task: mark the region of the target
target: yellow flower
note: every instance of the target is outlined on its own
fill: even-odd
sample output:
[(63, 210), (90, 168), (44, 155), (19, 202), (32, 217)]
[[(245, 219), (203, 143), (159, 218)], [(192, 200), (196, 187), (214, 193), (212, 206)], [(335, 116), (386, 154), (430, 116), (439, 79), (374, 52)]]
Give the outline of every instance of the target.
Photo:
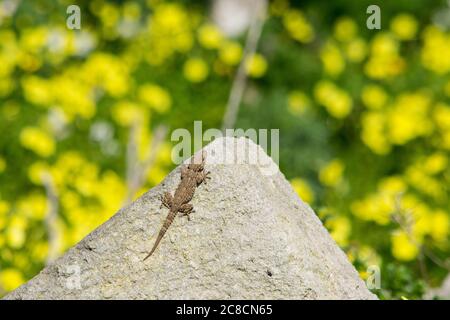
[(219, 52), (219, 56), (220, 60), (224, 62), (226, 64), (232, 66), (237, 65), (240, 61), (242, 57), (242, 48), (240, 44), (236, 42), (232, 41), (226, 41), (220, 48)]
[(349, 41), (345, 47), (345, 52), (348, 59), (349, 60), (356, 63), (360, 62), (366, 57), (368, 49), (367, 50), (367, 45), (364, 39), (360, 38), (355, 38), (357, 39), (351, 40)]
[(376, 112), (367, 112), (362, 115), (361, 121), (362, 125), (361, 139), (374, 153), (382, 155), (389, 153), (391, 149), (391, 145), (387, 138), (385, 133), (386, 129), (386, 121), (385, 117), (382, 113)]
[(352, 108), (352, 100), (349, 94), (339, 88), (333, 83), (325, 80), (321, 80), (314, 88), (314, 95), (316, 100), (325, 107), (329, 114), (336, 118), (340, 119), (344, 118), (351, 112)]
[(418, 28), (418, 24), (416, 20), (412, 15), (408, 14), (399, 14), (391, 20), (390, 28), (397, 37), (402, 40), (409, 40), (414, 39)]
[(338, 19), (334, 27), (334, 37), (340, 41), (345, 42), (349, 41), (355, 37), (357, 33), (357, 26), (354, 20), (348, 17), (345, 17)]
[(393, 36), (388, 33), (382, 32), (374, 37), (371, 44), (371, 55), (369, 60), (365, 65), (365, 71), (369, 77), (377, 79), (382, 79), (395, 76), (401, 73), (405, 67), (405, 61), (399, 55), (399, 44)]
[(159, 86), (152, 84), (143, 84), (138, 91), (138, 96), (141, 101), (146, 104), (151, 108), (160, 113), (168, 111), (171, 106), (172, 102), (171, 96), (170, 96), (168, 91)]
[(421, 57), (423, 65), (428, 69), (438, 74), (447, 74), (450, 70), (450, 59), (447, 57), (450, 57), (450, 35), (442, 30), (435, 26), (430, 26), (425, 29), (423, 34), (424, 40), (424, 45), (421, 53)]
[(38, 220), (42, 220), (47, 212), (47, 198), (42, 194), (34, 193), (24, 198), (19, 200), (17, 204), (17, 209), (20, 214), (26, 217)]
[(369, 221), (373, 221), (380, 225), (387, 225), (390, 221), (390, 216), (394, 210), (394, 203), (392, 202), (393, 198), (388, 198), (383, 194), (378, 193), (376, 194), (372, 194), (361, 200), (356, 201), (351, 204), (351, 210), (354, 215), (361, 219)]
[(204, 81), (207, 77), (209, 73), (209, 69), (208, 66), (205, 61), (199, 58), (189, 58), (185, 63), (183, 67), (183, 73), (186, 79), (187, 79), (192, 82), (197, 83)]
[(379, 191), (387, 196), (395, 196), (405, 192), (407, 188), (407, 186), (403, 179), (399, 176), (391, 176), (381, 180), (378, 185), (378, 189)]
[(140, 105), (129, 101), (119, 101), (112, 109), (112, 117), (119, 125), (124, 126), (128, 126), (132, 125), (137, 122), (148, 117), (148, 113), (143, 110)]
[(7, 241), (9, 246), (13, 248), (17, 249), (21, 248), (24, 244), (26, 239), (26, 234), (27, 220), (22, 216), (17, 215), (13, 215), (7, 228), (6, 233)]
[(449, 130), (450, 130), (450, 105), (443, 103), (437, 103), (435, 107), (433, 113), (433, 117), (439, 128), (444, 131)]
[(52, 136), (46, 132), (39, 128), (35, 127), (25, 127), (20, 134), (20, 142), (24, 147), (33, 151), (40, 156), (45, 157), (51, 156), (55, 151), (55, 142)]
[(0, 173), (4, 172), (7, 166), (6, 161), (3, 157), (0, 157)]
[(204, 47), (208, 49), (215, 49), (219, 48), (223, 40), (223, 36), (220, 30), (215, 25), (211, 24), (205, 24), (198, 29), (198, 39), (200, 44)]
[(427, 94), (417, 93), (401, 94), (396, 100), (394, 104), (389, 111), (387, 115), (387, 132), (389, 140), (394, 144), (400, 145), (404, 144), (413, 139), (420, 136), (427, 136), (433, 131), (433, 125), (428, 116), (428, 112), (431, 100)]
[(333, 187), (334, 186), (341, 182), (344, 170), (344, 165), (340, 160), (336, 159), (335, 159), (322, 168), (319, 173), (319, 178), (320, 182), (327, 186)]
[(28, 28), (22, 31), (21, 36), (20, 43), (20, 47), (24, 49), (33, 53), (37, 53), (44, 48), (47, 42), (49, 30), (48, 28), (43, 26), (32, 28)]
[(307, 43), (311, 42), (314, 38), (314, 31), (312, 27), (307, 20), (304, 15), (300, 10), (294, 9), (288, 9), (283, 16), (283, 24), (286, 29), (289, 33), (292, 38), (302, 43)]
[(288, 108), (291, 113), (295, 115), (300, 115), (304, 113), (311, 106), (311, 102), (307, 95), (303, 92), (302, 91), (294, 90), (288, 94)]
[(25, 99), (30, 102), (37, 105), (48, 106), (53, 100), (52, 90), (51, 89), (48, 80), (43, 79), (36, 76), (27, 76), (22, 79), (22, 86), (24, 94)]
[(252, 77), (257, 78), (262, 77), (265, 73), (267, 69), (267, 62), (265, 58), (260, 54), (257, 53), (252, 56), (248, 57), (245, 64), (247, 73)]
[(431, 228), (431, 235), (436, 241), (443, 242), (448, 238), (450, 225), (449, 216), (449, 214), (442, 210), (438, 210), (437, 212), (432, 215)]
[(300, 178), (295, 178), (290, 181), (290, 182), (293, 188), (302, 200), (307, 203), (311, 204), (314, 200), (314, 195), (313, 191), (306, 181)]
[(154, 13), (148, 21), (149, 39), (149, 49), (147, 50), (146, 59), (151, 65), (160, 65), (168, 58), (172, 56), (176, 52), (186, 53), (191, 49), (194, 43), (194, 35), (191, 31), (195, 21), (195, 14), (186, 10), (180, 3), (167, 3), (161, 2), (154, 6)]
[(326, 221), (326, 227), (330, 230), (330, 234), (335, 241), (341, 246), (345, 246), (348, 245), (348, 238), (351, 232), (351, 224), (348, 218), (346, 217), (340, 216), (336, 216)]
[(320, 52), (320, 56), (326, 73), (332, 76), (336, 76), (340, 74), (344, 70), (345, 66), (345, 62), (338, 47), (329, 41), (323, 47)]
[(392, 253), (395, 258), (402, 261), (410, 261), (416, 258), (419, 252), (417, 246), (413, 243), (412, 243), (410, 239), (406, 233), (402, 231), (398, 231), (393, 234), (391, 238), (392, 244)]
[(165, 170), (160, 166), (154, 166), (149, 172), (147, 176), (147, 181), (153, 186), (158, 184), (164, 179), (167, 174), (167, 171)]
[(17, 270), (10, 268), (8, 268), (0, 271), (0, 286), (6, 290), (7, 291), (11, 291), (15, 289), (25, 282), (25, 280), (21, 272)]
[(433, 175), (438, 173), (441, 172), (447, 168), (448, 160), (448, 159), (444, 153), (440, 152), (436, 152), (428, 157), (427, 158), (424, 163), (424, 170), (428, 173)]
[(50, 168), (49, 167), (46, 163), (40, 161), (36, 162), (35, 162), (28, 167), (28, 176), (31, 182), (38, 185), (42, 185), (44, 175), (49, 173), (50, 172)]
[[(111, 54), (102, 52), (98, 52), (89, 56), (88, 60), (84, 64), (81, 69), (69, 70), (82, 79), (80, 79), (80, 84), (88, 84), (102, 88), (110, 95), (115, 98), (123, 96), (129, 91), (131, 82), (129, 74), (129, 66), (121, 58)], [(76, 87), (72, 85), (72, 90), (76, 90)], [(86, 90), (82, 86), (80, 89)], [(69, 81), (66, 78), (65, 81)]]
[(15, 82), (10, 80), (11, 79), (4, 78), (4, 79), (0, 77), (0, 97), (4, 97), (10, 94), (12, 90), (13, 90), (15, 86)]
[(362, 93), (362, 100), (366, 107), (370, 109), (380, 109), (386, 104), (388, 97), (388, 96), (382, 87), (381, 87), (377, 85), (370, 84), (372, 85), (367, 85), (363, 88)]

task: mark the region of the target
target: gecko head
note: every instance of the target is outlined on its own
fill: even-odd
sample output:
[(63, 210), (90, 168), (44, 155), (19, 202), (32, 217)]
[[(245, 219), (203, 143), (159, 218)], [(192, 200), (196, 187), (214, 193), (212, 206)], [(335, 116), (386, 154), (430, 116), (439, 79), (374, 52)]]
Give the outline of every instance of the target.
[(202, 164), (198, 164), (192, 163), (188, 165), (188, 169), (193, 171), (196, 172), (200, 172), (204, 170), (204, 165)]
[(191, 161), (188, 166), (188, 169), (193, 171), (196, 172), (200, 172), (204, 170), (204, 164), (206, 156), (206, 154), (203, 150), (202, 153), (200, 155), (198, 154), (192, 157), (191, 160)]

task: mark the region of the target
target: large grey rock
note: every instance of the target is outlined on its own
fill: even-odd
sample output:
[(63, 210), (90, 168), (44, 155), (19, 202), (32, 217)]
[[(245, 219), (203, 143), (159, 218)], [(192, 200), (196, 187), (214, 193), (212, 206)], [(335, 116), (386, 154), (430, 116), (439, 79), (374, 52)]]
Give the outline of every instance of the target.
[[(219, 138), (204, 148), (207, 153), (206, 169), (211, 171), (211, 179), (208, 184), (199, 186), (192, 201), (196, 211), (189, 222), (186, 218), (177, 217), (153, 256), (144, 262), (142, 260), (150, 249), (167, 213), (167, 208), (160, 209), (159, 196), (165, 191), (173, 192), (180, 180), (180, 166), (176, 169), (158, 186), (154, 188), (130, 205), (124, 208), (30, 281), (8, 295), (7, 299), (262, 299), (374, 299), (344, 254), (332, 239), (310, 207), (301, 201), (276, 166), (260, 147), (244, 138)], [(273, 176), (264, 164), (276, 169)], [(224, 155), (229, 160), (224, 162)], [(234, 164), (227, 164), (233, 159)], [(258, 156), (260, 161), (255, 165)]]

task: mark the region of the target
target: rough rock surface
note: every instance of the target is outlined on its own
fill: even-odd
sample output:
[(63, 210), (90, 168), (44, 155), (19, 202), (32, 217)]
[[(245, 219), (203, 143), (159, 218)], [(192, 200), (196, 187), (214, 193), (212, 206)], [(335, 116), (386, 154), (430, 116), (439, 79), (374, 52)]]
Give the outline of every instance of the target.
[[(5, 299), (375, 299), (374, 294), (370, 293), (345, 255), (335, 243), (310, 207), (301, 201), (273, 162), (258, 145), (245, 138), (221, 138), (215, 140), (203, 149), (207, 152), (206, 169), (211, 171), (211, 180), (198, 188), (192, 202), (196, 211), (191, 216), (191, 221), (187, 221), (186, 217), (177, 217), (154, 254), (146, 262), (142, 261), (150, 249), (167, 213), (167, 208), (160, 209), (159, 196), (165, 191), (173, 192), (180, 179), (180, 167), (171, 172), (162, 183), (128, 206), (124, 208), (30, 281), (8, 295)], [(269, 175), (264, 164), (276, 169), (274, 174)]]

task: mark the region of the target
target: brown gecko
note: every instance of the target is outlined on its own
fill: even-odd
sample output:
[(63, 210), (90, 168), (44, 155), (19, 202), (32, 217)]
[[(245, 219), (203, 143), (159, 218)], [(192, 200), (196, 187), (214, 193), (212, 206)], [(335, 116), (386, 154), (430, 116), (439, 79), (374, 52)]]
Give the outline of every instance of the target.
[(164, 206), (169, 209), (169, 212), (155, 242), (153, 247), (148, 255), (143, 259), (145, 260), (151, 256), (155, 251), (164, 235), (172, 223), (175, 217), (178, 213), (182, 213), (182, 216), (187, 216), (188, 220), (190, 220), (190, 214), (194, 212), (192, 204), (189, 204), (194, 194), (197, 187), (204, 182), (206, 185), (206, 179), (209, 179), (209, 172), (204, 171), (204, 166), (206, 155), (202, 152), (202, 159), (201, 163), (195, 163), (193, 156), (189, 165), (183, 165), (181, 169), (181, 180), (173, 196), (169, 192), (165, 192), (161, 199), (162, 203), (160, 207)]

